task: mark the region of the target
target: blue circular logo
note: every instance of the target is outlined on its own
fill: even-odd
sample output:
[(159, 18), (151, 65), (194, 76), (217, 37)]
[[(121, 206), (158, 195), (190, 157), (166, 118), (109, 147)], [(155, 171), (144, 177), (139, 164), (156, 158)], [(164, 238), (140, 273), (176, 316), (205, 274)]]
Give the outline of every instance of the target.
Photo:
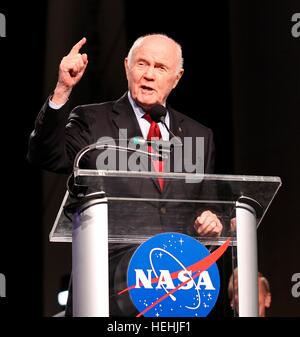
[(130, 296), (133, 302), (140, 314), (146, 317), (204, 317), (208, 315), (216, 303), (219, 294), (220, 284), (219, 272), (216, 263), (206, 262), (210, 253), (205, 246), (195, 239), (189, 236), (178, 233), (164, 233), (155, 236), (143, 243), (134, 253), (129, 264), (127, 277)]

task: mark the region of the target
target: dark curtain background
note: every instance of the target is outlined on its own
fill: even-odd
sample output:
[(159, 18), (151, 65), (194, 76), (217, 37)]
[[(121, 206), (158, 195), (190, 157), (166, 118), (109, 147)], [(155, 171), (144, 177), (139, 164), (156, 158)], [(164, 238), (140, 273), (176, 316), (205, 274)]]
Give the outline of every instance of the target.
[(268, 316), (300, 316), (299, 299), (291, 296), (292, 275), (300, 271), (297, 255), (300, 236), (300, 228), (297, 218), (298, 199), (299, 129), (299, 74), (300, 38), (294, 38), (291, 33), (293, 13), (300, 12), (300, 5), (298, 0), (278, 1), (253, 1), (235, 0), (202, 2), (188, 1), (180, 3), (154, 0), (147, 4), (138, 1), (110, 0), (52, 0), (30, 4), (20, 3), (14, 8), (3, 5), (0, 10), (7, 18), (7, 38), (0, 38), (1, 57), (2, 167), (2, 193), (5, 201), (2, 213), (0, 272), (5, 274), (7, 279), (7, 296), (0, 304), (6, 312), (16, 312), (28, 316), (50, 316), (60, 311), (56, 296), (71, 268), (71, 245), (62, 243), (49, 243), (48, 236), (65, 191), (65, 176), (42, 172), (26, 163), (27, 141), (39, 109), (55, 85), (59, 61), (83, 35), (89, 40), (84, 50), (89, 56), (89, 64), (86, 74), (72, 94), (71, 105), (117, 99), (127, 88), (122, 62), (132, 43), (138, 36), (151, 32), (165, 32), (182, 44), (185, 63), (185, 73), (179, 85), (169, 98), (174, 107), (213, 129), (217, 150), (216, 173), (232, 174), (276, 175), (282, 177), (283, 185), (258, 231), (259, 245), (259, 268), (270, 281), (272, 293), (272, 305)]
[(272, 293), (272, 304), (269, 313), (275, 316), (300, 316), (300, 300), (291, 296), (292, 275), (300, 271), (300, 264), (297, 255), (300, 239), (300, 227), (297, 219), (299, 186), (298, 180), (300, 140), (299, 134), (300, 78), (299, 56), (300, 52), (300, 40), (293, 37), (291, 33), (292, 24), (291, 19), (293, 13), (300, 12), (300, 1), (231, 1), (230, 6), (230, 20), (232, 49), (232, 112), (234, 135), (234, 170), (236, 174), (272, 175), (282, 177), (282, 188), (274, 201), (258, 231), (259, 249), (259, 268), (266, 275), (270, 282)]

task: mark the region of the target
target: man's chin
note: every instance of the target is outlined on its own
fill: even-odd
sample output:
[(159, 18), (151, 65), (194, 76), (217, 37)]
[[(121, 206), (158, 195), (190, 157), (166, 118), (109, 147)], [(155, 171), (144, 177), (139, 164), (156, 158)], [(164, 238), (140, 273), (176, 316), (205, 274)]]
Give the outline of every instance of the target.
[(155, 101), (153, 100), (149, 101), (151, 100), (147, 101), (137, 101), (137, 104), (143, 108), (143, 110), (148, 111), (152, 108), (151, 107), (158, 103), (158, 102), (156, 99)]

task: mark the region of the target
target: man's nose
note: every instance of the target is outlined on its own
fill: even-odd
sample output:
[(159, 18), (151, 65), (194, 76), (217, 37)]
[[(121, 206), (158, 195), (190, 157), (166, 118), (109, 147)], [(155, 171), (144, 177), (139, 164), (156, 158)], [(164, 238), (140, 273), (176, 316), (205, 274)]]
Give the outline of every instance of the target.
[(144, 73), (144, 77), (149, 80), (154, 80), (155, 78), (155, 73), (154, 68), (153, 66), (149, 66), (149, 68), (148, 66)]

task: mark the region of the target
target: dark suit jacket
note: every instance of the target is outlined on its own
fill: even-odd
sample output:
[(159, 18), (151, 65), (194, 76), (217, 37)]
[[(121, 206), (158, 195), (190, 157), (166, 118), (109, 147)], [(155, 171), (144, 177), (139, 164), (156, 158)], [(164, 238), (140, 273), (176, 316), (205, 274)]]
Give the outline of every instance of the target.
[[(143, 136), (133, 110), (130, 104), (126, 93), (117, 101), (79, 106), (72, 111), (69, 116), (68, 104), (57, 110), (51, 109), (48, 105), (48, 99), (36, 119), (35, 128), (30, 137), (28, 157), (29, 161), (40, 166), (49, 171), (67, 173), (71, 172), (74, 159), (77, 153), (86, 145), (94, 143), (101, 137), (108, 136), (118, 140), (120, 129), (127, 129), (129, 139), (135, 136)], [(204, 137), (204, 169), (205, 173), (212, 173), (214, 164), (214, 147), (212, 131), (201, 124), (182, 114), (168, 106), (168, 110), (170, 114), (170, 129), (174, 134), (182, 139), (185, 137)], [(95, 164), (95, 157), (89, 156), (84, 163), (86, 167), (93, 167)]]
[[(120, 138), (119, 129), (127, 129), (127, 139), (142, 135), (139, 125), (126, 93), (118, 101), (87, 105), (77, 107), (69, 114), (67, 104), (57, 111), (49, 108), (48, 99), (37, 117), (34, 131), (30, 135), (28, 158), (31, 163), (53, 172), (71, 173), (75, 156), (82, 148), (97, 141), (101, 137), (109, 136), (115, 139)], [(173, 231), (187, 232), (194, 222), (196, 210), (192, 204), (166, 203), (162, 200), (161, 202), (148, 202), (127, 204), (115, 203), (113, 207), (109, 208), (109, 234), (126, 235), (131, 232), (137, 233), (142, 230), (142, 234), (149, 235), (160, 232)], [(113, 179), (106, 181), (105, 191), (110, 196), (145, 197), (157, 199), (167, 199), (175, 197), (179, 199), (198, 198), (199, 188), (193, 184), (185, 184), (181, 181), (171, 184), (167, 182), (162, 192), (155, 179), (142, 180), (133, 183), (120, 179)], [(212, 173), (214, 164), (214, 147), (212, 131), (199, 123), (167, 106), (170, 116), (170, 130), (184, 142), (184, 137), (191, 137), (194, 144), (197, 137), (204, 137), (204, 173)], [(116, 276), (123, 269), (119, 266), (126, 264), (131, 255), (126, 247), (122, 250), (119, 249), (112, 254), (110, 265), (110, 277), (111, 281), (110, 288), (112, 298), (117, 290), (122, 290), (123, 284), (122, 277)], [(82, 166), (86, 168), (95, 168), (98, 154), (95, 150), (82, 159)], [(110, 303), (111, 315), (117, 315), (128, 314), (128, 305)], [(194, 145), (192, 153), (194, 160), (196, 155)], [(116, 286), (115, 278), (120, 280)], [(130, 215), (130, 221), (126, 221), (128, 215)], [(119, 311), (121, 306), (125, 306), (123, 310)]]
[[(75, 156), (86, 145), (94, 143), (101, 137), (109, 136), (115, 139), (120, 138), (119, 129), (126, 129), (128, 139), (142, 135), (139, 125), (126, 93), (119, 100), (110, 102), (80, 106), (76, 108), (69, 114), (67, 104), (58, 110), (54, 110), (49, 107), (47, 100), (37, 118), (34, 130), (30, 136), (28, 158), (30, 162), (50, 171), (67, 173), (71, 173)], [(196, 198), (199, 194), (199, 189), (193, 184), (167, 184), (161, 193), (156, 180), (141, 180), (137, 182), (128, 184), (126, 180), (111, 180), (107, 179), (105, 189), (108, 195), (115, 196), (147, 197), (156, 199), (174, 197), (179, 199)], [(196, 137), (204, 137), (204, 173), (212, 173), (214, 164), (214, 147), (212, 131), (204, 126), (168, 106), (168, 110), (170, 114), (170, 130), (184, 142), (184, 137), (191, 137), (194, 144)], [(150, 222), (145, 229), (154, 223), (163, 225), (162, 231), (174, 229), (174, 222), (178, 223), (178, 231), (183, 221), (182, 219), (174, 219), (174, 212), (168, 211), (170, 205), (160, 204), (157, 217), (149, 216)], [(81, 165), (87, 168), (95, 168), (98, 152), (94, 151), (87, 154), (82, 160)], [(152, 204), (144, 205), (144, 214), (153, 214)], [(173, 204), (176, 216), (180, 218), (177, 205)], [(192, 152), (194, 161), (196, 154), (194, 145)], [(182, 206), (181, 216), (185, 216)], [(171, 229), (167, 224), (172, 222)], [(123, 214), (118, 214), (119, 219)], [(188, 149), (183, 148), (183, 152)], [(115, 219), (112, 214), (111, 219)], [(187, 208), (186, 213), (190, 212)]]

